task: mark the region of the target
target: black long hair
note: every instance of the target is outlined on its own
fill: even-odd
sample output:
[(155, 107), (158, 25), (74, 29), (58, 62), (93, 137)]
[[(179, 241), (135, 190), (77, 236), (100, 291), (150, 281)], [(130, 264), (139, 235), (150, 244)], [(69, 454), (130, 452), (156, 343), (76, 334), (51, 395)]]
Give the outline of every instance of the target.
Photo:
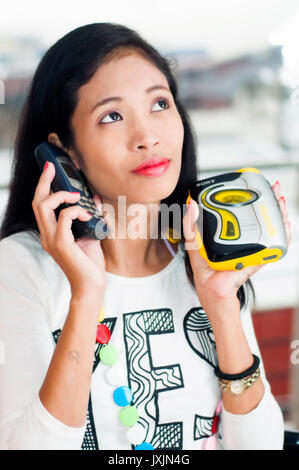
[[(190, 185), (199, 179), (196, 154), (196, 136), (193, 130), (187, 113), (178, 97), (177, 85), (171, 67), (171, 63), (141, 37), (136, 31), (115, 23), (93, 23), (76, 28), (67, 34), (50, 47), (41, 60), (31, 82), (28, 94), (20, 114), (14, 148), (11, 177), (9, 185), (9, 196), (0, 231), (0, 240), (19, 231), (29, 231), (39, 239), (39, 230), (32, 207), (32, 202), (40, 174), (34, 155), (35, 146), (48, 139), (49, 132), (56, 132), (65, 148), (76, 148), (75, 136), (71, 122), (78, 100), (78, 90), (91, 79), (99, 66), (118, 50), (130, 48), (139, 51), (163, 73), (167, 80), (184, 127), (184, 137), (181, 170), (177, 185), (172, 194), (161, 202), (169, 206), (174, 203), (179, 204), (183, 213)], [(185, 251), (185, 265), (189, 280), (194, 285), (193, 273), (188, 255)], [(238, 291), (241, 308), (245, 302), (244, 285)], [(182, 241), (184, 242), (183, 231), (181, 227)], [(252, 288), (251, 282), (247, 281)]]

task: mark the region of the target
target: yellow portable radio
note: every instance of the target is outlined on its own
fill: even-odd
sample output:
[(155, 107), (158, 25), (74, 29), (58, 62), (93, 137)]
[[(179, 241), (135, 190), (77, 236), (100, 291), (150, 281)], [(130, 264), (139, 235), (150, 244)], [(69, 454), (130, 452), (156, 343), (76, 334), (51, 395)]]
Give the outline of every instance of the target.
[(243, 168), (232, 172), (219, 175), (201, 180), (190, 186), (187, 204), (191, 196), (199, 205), (200, 213), (196, 226), (196, 241), (201, 255), (214, 270), (240, 270), (246, 267), (278, 261), (287, 253), (287, 239), (279, 205), (270, 184), (257, 168)]

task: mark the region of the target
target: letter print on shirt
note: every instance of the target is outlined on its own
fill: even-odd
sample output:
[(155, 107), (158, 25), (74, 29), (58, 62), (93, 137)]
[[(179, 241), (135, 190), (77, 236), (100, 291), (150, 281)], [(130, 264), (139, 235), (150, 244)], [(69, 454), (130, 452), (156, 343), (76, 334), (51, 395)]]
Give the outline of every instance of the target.
[[(183, 449), (183, 422), (159, 423), (159, 417), (158, 394), (184, 387), (183, 377), (180, 364), (173, 364), (161, 367), (153, 367), (149, 335), (162, 335), (174, 332), (173, 314), (171, 309), (164, 308), (123, 314), (124, 330), (124, 339), (126, 354), (128, 385), (132, 391), (134, 399), (133, 405), (137, 407), (140, 415), (138, 422), (145, 431), (145, 440), (153, 445), (155, 449)], [(199, 357), (207, 362), (213, 367), (217, 360), (215, 343), (210, 323), (204, 311), (199, 307), (190, 310), (186, 315), (183, 322), (185, 336), (190, 347)], [(87, 426), (81, 449), (86, 450), (99, 450), (92, 409), (91, 393), (90, 393), (87, 415)], [(194, 440), (211, 436), (216, 416), (207, 417), (196, 414), (194, 418)], [(117, 318), (111, 317), (103, 321), (113, 333)], [(96, 343), (93, 372), (99, 363), (99, 350), (103, 345)], [(57, 343), (61, 330), (59, 329), (52, 333), (55, 343)]]
[[(81, 448), (81, 450), (99, 450), (97, 436), (94, 422), (92, 406), (91, 394), (90, 392), (87, 414), (87, 422), (86, 429)], [(93, 369), (92, 372), (94, 372), (100, 361), (99, 354), (102, 344), (96, 343), (96, 347), (94, 355)], [(106, 318), (100, 323), (107, 325), (112, 335), (116, 322), (117, 318)], [(52, 333), (56, 345), (62, 330), (58, 329)]]
[(138, 422), (144, 428), (145, 441), (151, 443), (155, 449), (182, 449), (183, 422), (163, 423), (159, 423), (158, 394), (164, 392), (180, 388), (184, 386), (180, 365), (176, 364), (160, 367), (154, 367), (153, 365), (149, 340), (149, 335), (157, 335), (170, 333), (174, 333), (173, 315), (171, 310), (165, 308), (124, 314), (124, 338), (126, 349), (128, 381), (128, 385), (132, 391), (134, 399), (133, 405), (137, 407), (140, 416)]
[(204, 310), (200, 307), (190, 309), (184, 319), (184, 330), (186, 338), (192, 350), (204, 360), (210, 364), (213, 368), (217, 366), (217, 357), (215, 340), (210, 322)]
[[(196, 307), (191, 309), (186, 315), (184, 319), (184, 333), (189, 345), (196, 354), (214, 368), (217, 364), (217, 357), (215, 340), (210, 322), (204, 310), (200, 307)], [(201, 416), (196, 414), (194, 420), (194, 432), (193, 436), (194, 440), (205, 438), (210, 436), (215, 432), (214, 428), (216, 425), (219, 418), (216, 414), (214, 416), (210, 417)]]

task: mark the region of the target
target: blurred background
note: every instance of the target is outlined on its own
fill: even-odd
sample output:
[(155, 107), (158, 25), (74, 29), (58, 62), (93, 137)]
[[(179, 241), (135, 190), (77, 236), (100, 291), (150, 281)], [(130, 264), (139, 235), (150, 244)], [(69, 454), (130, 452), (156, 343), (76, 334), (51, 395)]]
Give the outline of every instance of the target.
[(253, 0), (249, 1), (237, 0), (184, 1), (172, 0), (115, 0), (109, 3), (90, 0), (66, 2), (56, 0), (32, 1), (11, 0), (2, 4), (0, 20), (0, 221), (7, 201), (14, 137), (19, 114), (34, 71), (46, 50), (63, 35), (81, 25), (97, 22), (115, 22), (133, 28), (169, 59), (178, 83), (181, 100), (188, 109), (198, 141), (198, 159), (201, 178), (249, 166), (257, 167), (272, 184), (279, 179), (282, 193), (286, 199), (292, 231), (292, 243), (285, 258), (262, 269), (252, 279), (256, 295), (253, 320), (267, 374), (272, 390), (282, 409), (287, 429), (299, 429), (299, 179), (299, 4), (297, 0)]

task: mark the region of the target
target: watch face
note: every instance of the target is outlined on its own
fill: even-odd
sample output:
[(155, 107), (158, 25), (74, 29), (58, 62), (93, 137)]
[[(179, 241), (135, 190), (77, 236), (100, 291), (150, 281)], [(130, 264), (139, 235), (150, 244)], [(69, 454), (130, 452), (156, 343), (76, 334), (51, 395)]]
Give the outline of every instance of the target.
[(242, 393), (245, 389), (245, 386), (242, 380), (235, 380), (237, 381), (233, 381), (230, 385), (230, 391), (235, 394), (238, 395)]

